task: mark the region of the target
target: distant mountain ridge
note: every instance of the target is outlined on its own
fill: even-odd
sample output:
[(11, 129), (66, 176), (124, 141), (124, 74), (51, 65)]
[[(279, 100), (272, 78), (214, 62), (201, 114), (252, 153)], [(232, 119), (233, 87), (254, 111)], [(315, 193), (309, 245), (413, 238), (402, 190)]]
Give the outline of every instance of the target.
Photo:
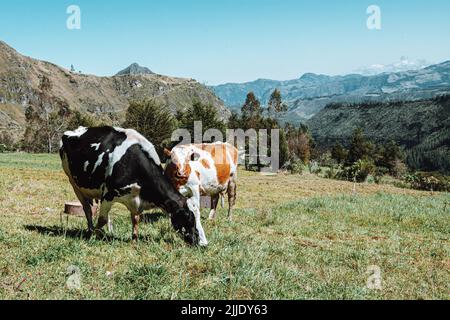
[(352, 74), (341, 76), (331, 76), (308, 73), (297, 79), (285, 81), (279, 81), (267, 79), (259, 79), (255, 81), (240, 84), (230, 83), (211, 87), (219, 98), (220, 97), (229, 108), (236, 110), (240, 109), (245, 100), (246, 95), (249, 91), (253, 91), (262, 104), (266, 105), (273, 90), (277, 88), (281, 91), (282, 96), (288, 107), (288, 111), (283, 117), (288, 121), (304, 121), (311, 118), (329, 103), (356, 103), (366, 101), (373, 101), (414, 100), (427, 99), (440, 95), (450, 93), (450, 60), (440, 64), (432, 65), (424, 69), (392, 73), (384, 73), (372, 76), (368, 76), (357, 74)]
[(227, 118), (231, 113), (209, 88), (192, 79), (178, 78), (155, 74), (147, 69), (134, 64), (122, 71), (121, 75), (110, 77), (102, 77), (71, 72), (52, 63), (33, 59), (22, 55), (5, 43), (0, 41), (0, 133), (4, 131), (19, 136), (25, 126), (25, 109), (31, 104), (36, 103), (38, 97), (40, 78), (44, 76), (48, 77), (52, 85), (51, 96), (66, 102), (71, 109), (87, 112), (110, 119), (113, 124), (120, 124), (131, 100), (153, 99), (167, 105), (174, 113), (179, 110), (184, 110), (197, 101), (214, 106), (221, 118)]

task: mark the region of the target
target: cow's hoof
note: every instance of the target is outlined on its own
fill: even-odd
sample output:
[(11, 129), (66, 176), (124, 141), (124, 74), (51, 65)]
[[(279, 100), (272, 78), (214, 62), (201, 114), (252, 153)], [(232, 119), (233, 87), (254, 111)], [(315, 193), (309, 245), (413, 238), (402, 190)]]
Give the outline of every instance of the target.
[(207, 247), (208, 245), (208, 241), (204, 240), (202, 240), (199, 242), (199, 246), (202, 247)]

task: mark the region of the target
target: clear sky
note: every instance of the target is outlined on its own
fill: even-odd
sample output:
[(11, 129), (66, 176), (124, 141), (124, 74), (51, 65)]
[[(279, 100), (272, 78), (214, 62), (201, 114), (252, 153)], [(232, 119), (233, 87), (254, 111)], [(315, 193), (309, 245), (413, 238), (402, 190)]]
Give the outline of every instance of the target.
[[(211, 85), (228, 82), (241, 82), (264, 78), (284, 80), (296, 78), (307, 72), (330, 74), (346, 74), (364, 65), (393, 63), (403, 56), (435, 62), (450, 60), (450, 1), (446, 0), (207, 0), (107, 0), (63, 0), (43, 1), (15, 0), (0, 2), (0, 38), (23, 54), (52, 62), (67, 68), (72, 64), (84, 73), (100, 75), (112, 75), (133, 62), (137, 62), (161, 74), (193, 78)], [(369, 30), (366, 25), (367, 15), (366, 8), (373, 3), (381, 8), (382, 30)], [(81, 30), (70, 30), (66, 28), (67, 7), (73, 4), (81, 8)]]

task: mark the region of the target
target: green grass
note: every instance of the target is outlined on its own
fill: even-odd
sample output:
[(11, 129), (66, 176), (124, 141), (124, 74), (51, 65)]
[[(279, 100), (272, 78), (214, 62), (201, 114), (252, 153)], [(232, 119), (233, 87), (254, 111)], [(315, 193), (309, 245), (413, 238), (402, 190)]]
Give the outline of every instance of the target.
[[(149, 216), (148, 222), (140, 224), (140, 241), (135, 246), (131, 242), (131, 224), (127, 211), (119, 205), (113, 208), (115, 233), (102, 240), (84, 238), (85, 219), (72, 217), (61, 226), (59, 215), (64, 202), (74, 198), (70, 185), (60, 169), (57, 156), (18, 154), (0, 154), (0, 298), (5, 299), (308, 299), (447, 299), (450, 291), (450, 198), (448, 194), (419, 192), (387, 186), (359, 185), (353, 195), (353, 184), (322, 179), (309, 175), (268, 177), (242, 171), (239, 175), (238, 194), (239, 199), (233, 222), (227, 222), (225, 210), (220, 209), (217, 222), (202, 220), (210, 245), (206, 248), (190, 248), (175, 234), (167, 218), (157, 212)], [(367, 289), (368, 268), (374, 265), (381, 269), (382, 289), (378, 290)], [(66, 288), (69, 266), (77, 266), (81, 274), (81, 287), (78, 291)]]
[(30, 169), (61, 170), (61, 163), (59, 157), (55, 155), (41, 154), (17, 153), (4, 153), (0, 155), (0, 168), (13, 168)]

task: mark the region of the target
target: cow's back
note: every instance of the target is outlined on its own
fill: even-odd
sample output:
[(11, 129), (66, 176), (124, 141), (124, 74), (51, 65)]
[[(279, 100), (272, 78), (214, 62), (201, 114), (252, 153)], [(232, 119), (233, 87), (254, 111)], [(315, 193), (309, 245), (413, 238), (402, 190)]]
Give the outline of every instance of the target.
[[(236, 178), (237, 174), (238, 151), (235, 147), (228, 143), (219, 143), (211, 143), (184, 145), (176, 147), (172, 150), (172, 158), (166, 169), (166, 173), (171, 179), (174, 185), (179, 189), (183, 186), (187, 186), (200, 184), (202, 189), (207, 193), (215, 193), (219, 190), (225, 191), (232, 177)], [(191, 158), (197, 158), (192, 162)]]
[(200, 148), (205, 151), (211, 156), (212, 160), (217, 172), (217, 176), (220, 184), (225, 182), (223, 181), (228, 179), (231, 175), (235, 174), (237, 170), (238, 158), (238, 150), (232, 145), (228, 143), (222, 143), (218, 142), (220, 143), (202, 144)]
[(212, 158), (216, 173), (217, 180), (220, 185), (226, 185), (231, 177), (236, 174), (237, 170), (237, 149), (229, 143), (215, 143), (211, 144), (204, 144), (203, 149), (210, 153)]
[(127, 135), (123, 132), (119, 132), (110, 127), (102, 127), (86, 129), (82, 127), (74, 131), (69, 131), (64, 134), (62, 138), (62, 145), (60, 150), (60, 154), (63, 164), (64, 170), (74, 181), (78, 187), (88, 189), (98, 189), (104, 184), (107, 174), (109, 163), (109, 155), (111, 154), (127, 140)]

